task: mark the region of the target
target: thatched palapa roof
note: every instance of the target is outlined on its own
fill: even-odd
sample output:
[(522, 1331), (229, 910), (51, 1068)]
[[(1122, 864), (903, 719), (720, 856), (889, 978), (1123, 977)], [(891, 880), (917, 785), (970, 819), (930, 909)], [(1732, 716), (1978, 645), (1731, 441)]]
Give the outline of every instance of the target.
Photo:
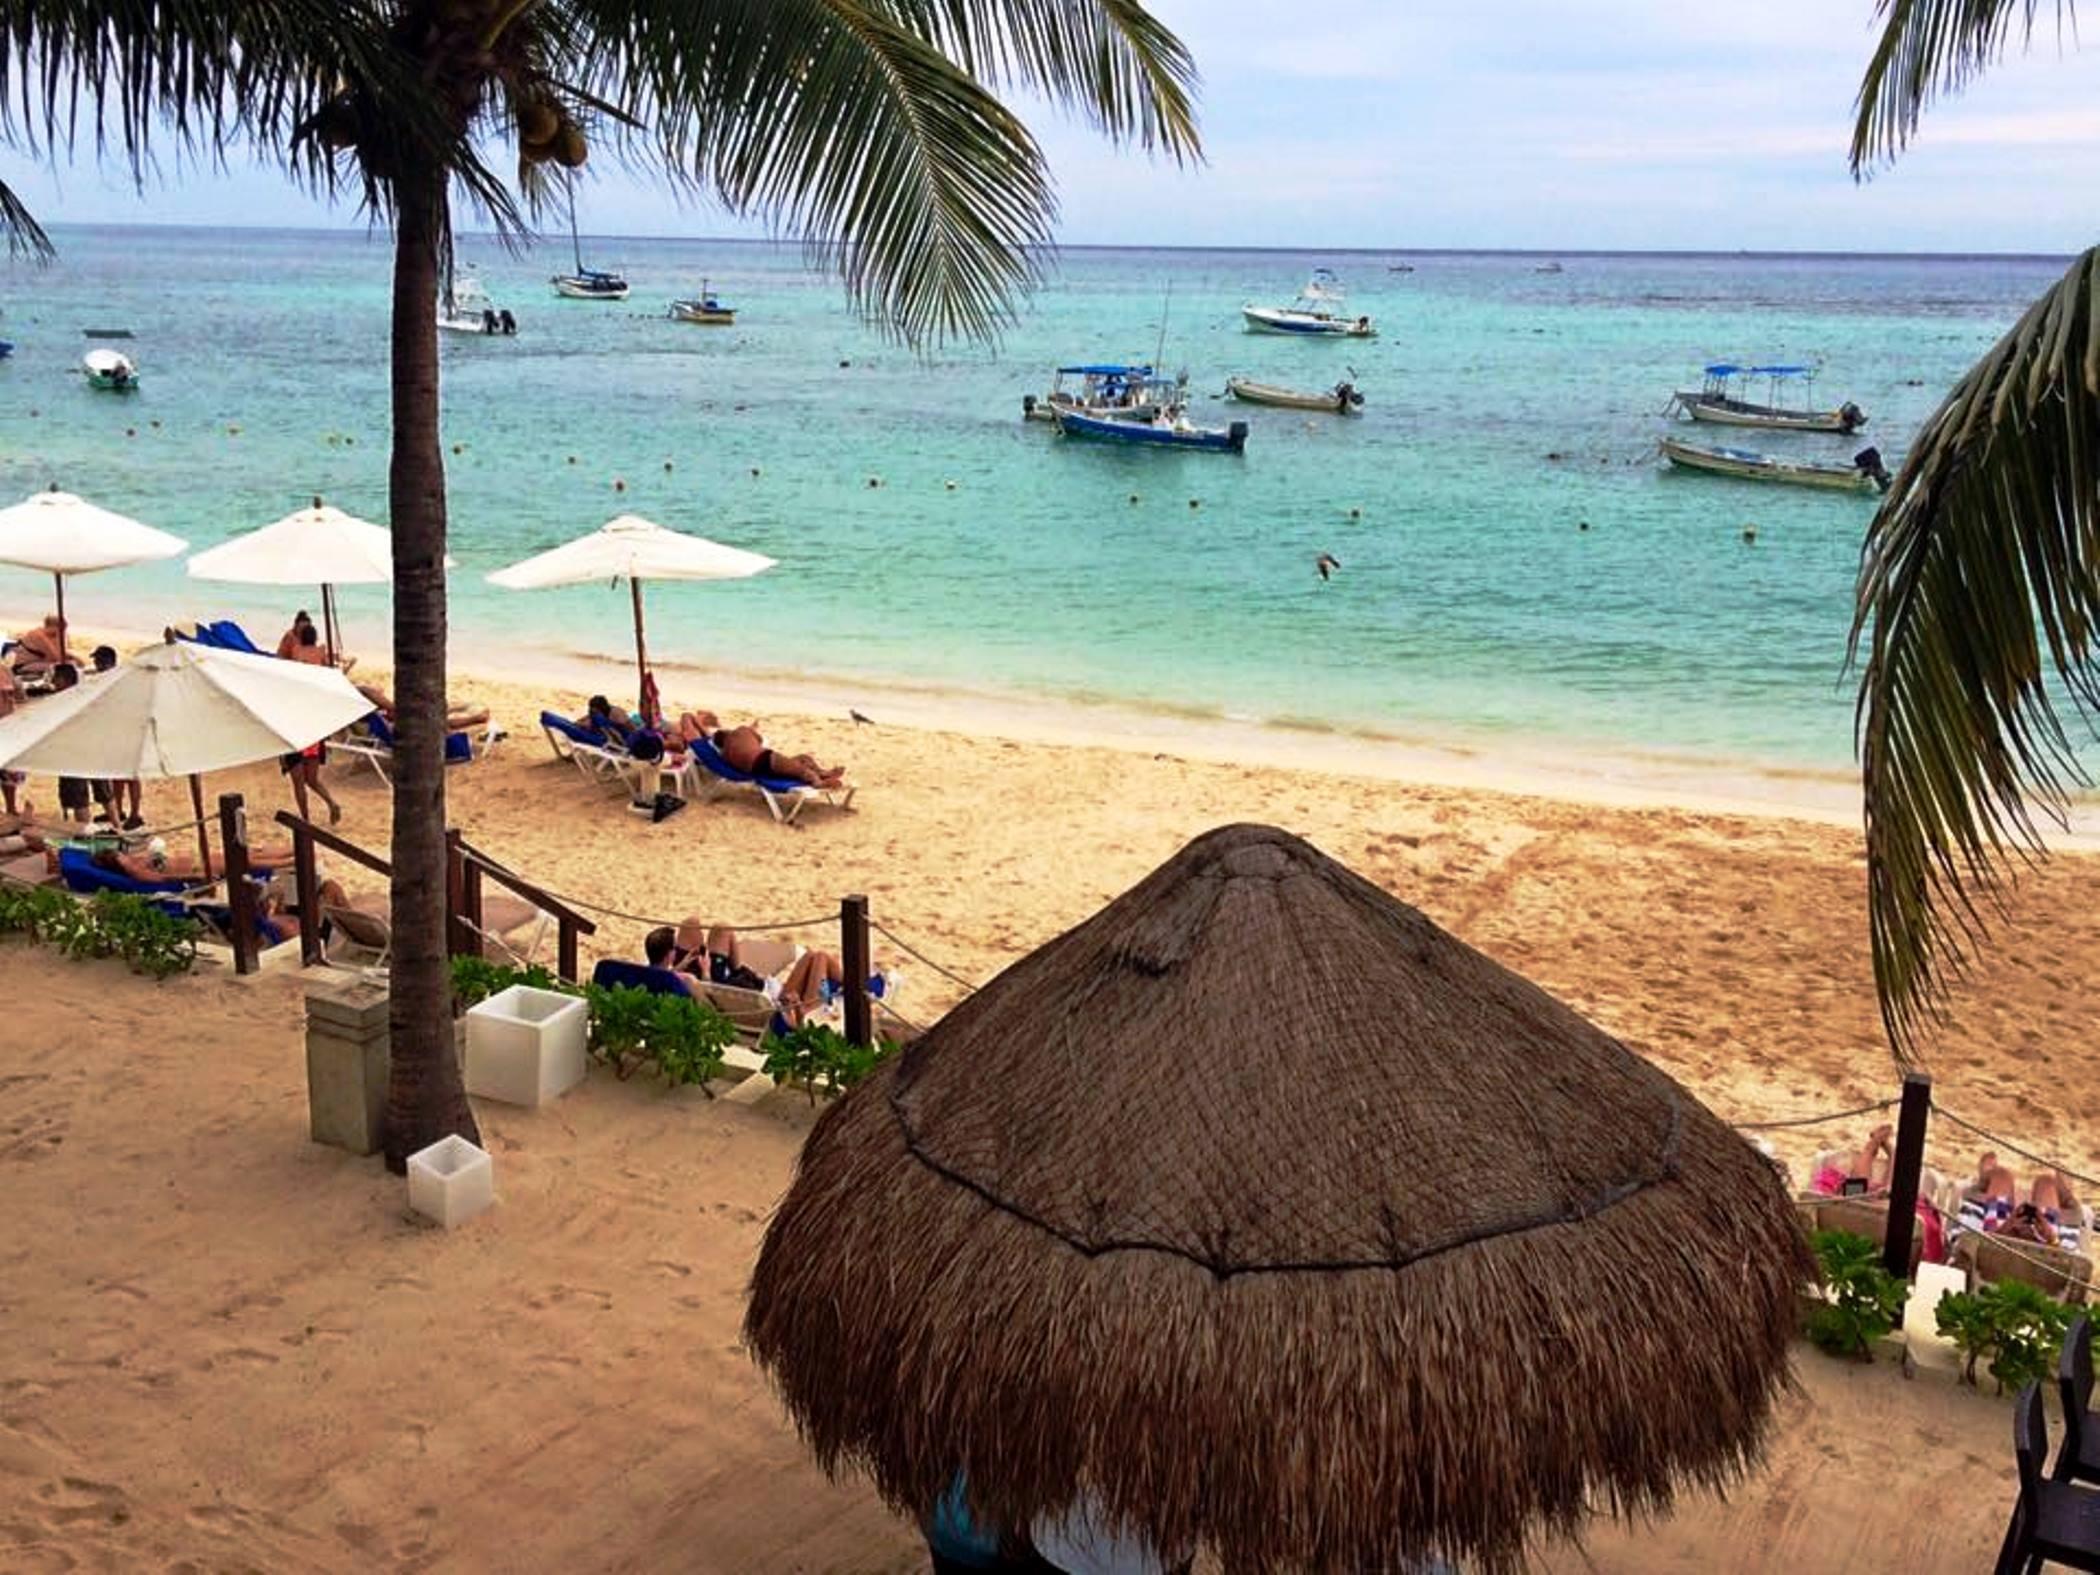
[(960, 1469), (985, 1522), (1023, 1527), (1090, 1494), (1112, 1519), (1169, 1552), (1207, 1544), (1233, 1569), (1359, 1572), (1431, 1555), (1505, 1568), (1539, 1535), (1574, 1533), (1589, 1513), (1663, 1511), (1680, 1485), (1723, 1485), (1754, 1459), (1785, 1372), (1796, 1288), (1812, 1270), (1787, 1197), (1761, 1156), (1667, 1076), (1566, 1007), (1291, 835), (1237, 825), (1205, 835), (1098, 914), (1005, 971), (818, 1122), (758, 1260), (745, 1332), (826, 1468), (863, 1467), (907, 1514), (925, 1512)]

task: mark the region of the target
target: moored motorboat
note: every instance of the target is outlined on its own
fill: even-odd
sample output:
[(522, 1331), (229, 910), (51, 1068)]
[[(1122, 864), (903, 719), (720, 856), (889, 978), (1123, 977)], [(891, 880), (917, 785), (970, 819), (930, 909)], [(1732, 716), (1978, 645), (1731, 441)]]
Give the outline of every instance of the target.
[(82, 370), (91, 388), (104, 391), (125, 392), (135, 391), (139, 385), (138, 373), (132, 361), (120, 352), (107, 349), (94, 349), (83, 356)]
[(1076, 410), (1105, 419), (1151, 421), (1183, 397), (1185, 380), (1173, 381), (1159, 377), (1151, 365), (1100, 363), (1057, 367), (1051, 389), (1046, 396), (1024, 395), (1022, 402), (1024, 419), (1054, 422), (1060, 411)]
[(1673, 466), (1746, 480), (1783, 483), (1846, 491), (1887, 492), (1891, 479), (1877, 448), (1870, 447), (1855, 455), (1849, 466), (1818, 462), (1781, 459), (1746, 449), (1701, 446), (1666, 437), (1660, 441), (1661, 452)]
[(1247, 422), (1234, 421), (1225, 429), (1202, 428), (1190, 423), (1179, 405), (1168, 408), (1149, 420), (1105, 418), (1074, 409), (1057, 408), (1054, 418), (1061, 433), (1068, 437), (1138, 446), (1174, 448), (1199, 451), (1243, 453), (1248, 432)]
[(1248, 330), (1309, 337), (1375, 337), (1376, 330), (1369, 315), (1350, 316), (1345, 309), (1345, 297), (1337, 277), (1328, 269), (1316, 269), (1295, 301), (1285, 307), (1244, 304), (1242, 311)]
[(1226, 392), (1230, 397), (1244, 402), (1286, 408), (1331, 411), (1347, 414), (1359, 413), (1364, 404), (1364, 398), (1351, 381), (1340, 381), (1330, 390), (1314, 392), (1299, 391), (1240, 377), (1232, 377), (1227, 379)]
[[(1850, 435), (1865, 427), (1868, 418), (1858, 405), (1848, 401), (1831, 410), (1812, 408), (1815, 367), (1803, 365), (1742, 366), (1728, 362), (1706, 366), (1701, 390), (1675, 392), (1670, 407), (1694, 421), (1756, 428)], [(1766, 399), (1761, 403), (1741, 396), (1755, 379), (1764, 379)]]
[(497, 307), (474, 273), (466, 272), (449, 281), (439, 300), (437, 327), (442, 331), (458, 334), (484, 336), (516, 336), (517, 324), (512, 312)]
[(709, 326), (729, 326), (735, 323), (736, 309), (719, 300), (712, 292), (707, 280), (703, 280), (702, 290), (698, 297), (675, 299), (669, 304), (668, 315), (675, 320)]
[(623, 277), (611, 272), (579, 268), (576, 273), (555, 275), (550, 280), (557, 295), (571, 299), (618, 301), (627, 299), (630, 287)]

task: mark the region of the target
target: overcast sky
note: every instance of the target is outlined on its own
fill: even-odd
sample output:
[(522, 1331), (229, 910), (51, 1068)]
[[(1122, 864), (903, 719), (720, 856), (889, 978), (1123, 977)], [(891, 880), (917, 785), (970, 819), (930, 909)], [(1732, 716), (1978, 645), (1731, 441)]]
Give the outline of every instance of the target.
[[(1929, 118), (1920, 144), (1898, 166), (1859, 187), (1844, 168), (1852, 99), (1870, 47), (1873, 0), (1764, 0), (1728, 7), (1673, 0), (1386, 0), (1155, 0), (1154, 10), (1190, 43), (1201, 69), (1206, 165), (1185, 171), (1118, 154), (1048, 111), (1030, 110), (1058, 180), (1065, 243), (1292, 246), (2077, 251), (2100, 238), (2100, 51), (2059, 50), (2054, 33)], [(0, 171), (48, 220), (308, 224), (358, 222), (303, 198), (266, 169), (183, 175), (137, 194), (124, 174), (84, 160), (56, 174), (0, 153)], [(707, 206), (680, 207), (646, 181), (600, 170), (585, 190), (583, 228), (598, 233), (719, 235), (763, 232)]]

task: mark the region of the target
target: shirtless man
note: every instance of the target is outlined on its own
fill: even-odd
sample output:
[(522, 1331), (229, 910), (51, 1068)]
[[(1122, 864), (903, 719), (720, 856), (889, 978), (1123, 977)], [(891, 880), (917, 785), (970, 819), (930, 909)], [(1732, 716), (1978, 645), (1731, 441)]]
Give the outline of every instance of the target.
[(312, 630), (314, 626), (308, 612), (302, 608), (296, 613), (292, 624), (279, 639), (275, 654), (281, 659), (294, 659), (301, 642), (302, 630)]
[(756, 726), (746, 724), (735, 728), (716, 731), (711, 738), (714, 746), (732, 766), (754, 776), (795, 781), (822, 788), (843, 787), (844, 767), (823, 767), (809, 754), (784, 755), (768, 746)]
[[(95, 854), (93, 863), (141, 882), (217, 880), (224, 871), (216, 849), (208, 867), (195, 852), (169, 850), (164, 841), (156, 836), (143, 851), (109, 850)], [(287, 868), (293, 863), (293, 850), (288, 840), (252, 845), (249, 850), (249, 868), (260, 873)]]
[(11, 662), (17, 672), (34, 673), (47, 671), (62, 660), (61, 641), (61, 623), (56, 614), (45, 616), (40, 625), (20, 634)]

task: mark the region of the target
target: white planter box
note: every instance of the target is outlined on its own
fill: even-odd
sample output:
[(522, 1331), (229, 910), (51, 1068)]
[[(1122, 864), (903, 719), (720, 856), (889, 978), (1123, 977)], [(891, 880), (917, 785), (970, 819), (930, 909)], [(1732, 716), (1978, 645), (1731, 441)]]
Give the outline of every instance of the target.
[(406, 1162), (410, 1208), (450, 1230), (490, 1207), (494, 1201), (492, 1157), (483, 1150), (455, 1133), (410, 1156)]
[(469, 1094), (515, 1105), (536, 1106), (557, 1097), (585, 1078), (588, 1007), (582, 998), (516, 984), (492, 996), (466, 1012), (465, 1088)]

